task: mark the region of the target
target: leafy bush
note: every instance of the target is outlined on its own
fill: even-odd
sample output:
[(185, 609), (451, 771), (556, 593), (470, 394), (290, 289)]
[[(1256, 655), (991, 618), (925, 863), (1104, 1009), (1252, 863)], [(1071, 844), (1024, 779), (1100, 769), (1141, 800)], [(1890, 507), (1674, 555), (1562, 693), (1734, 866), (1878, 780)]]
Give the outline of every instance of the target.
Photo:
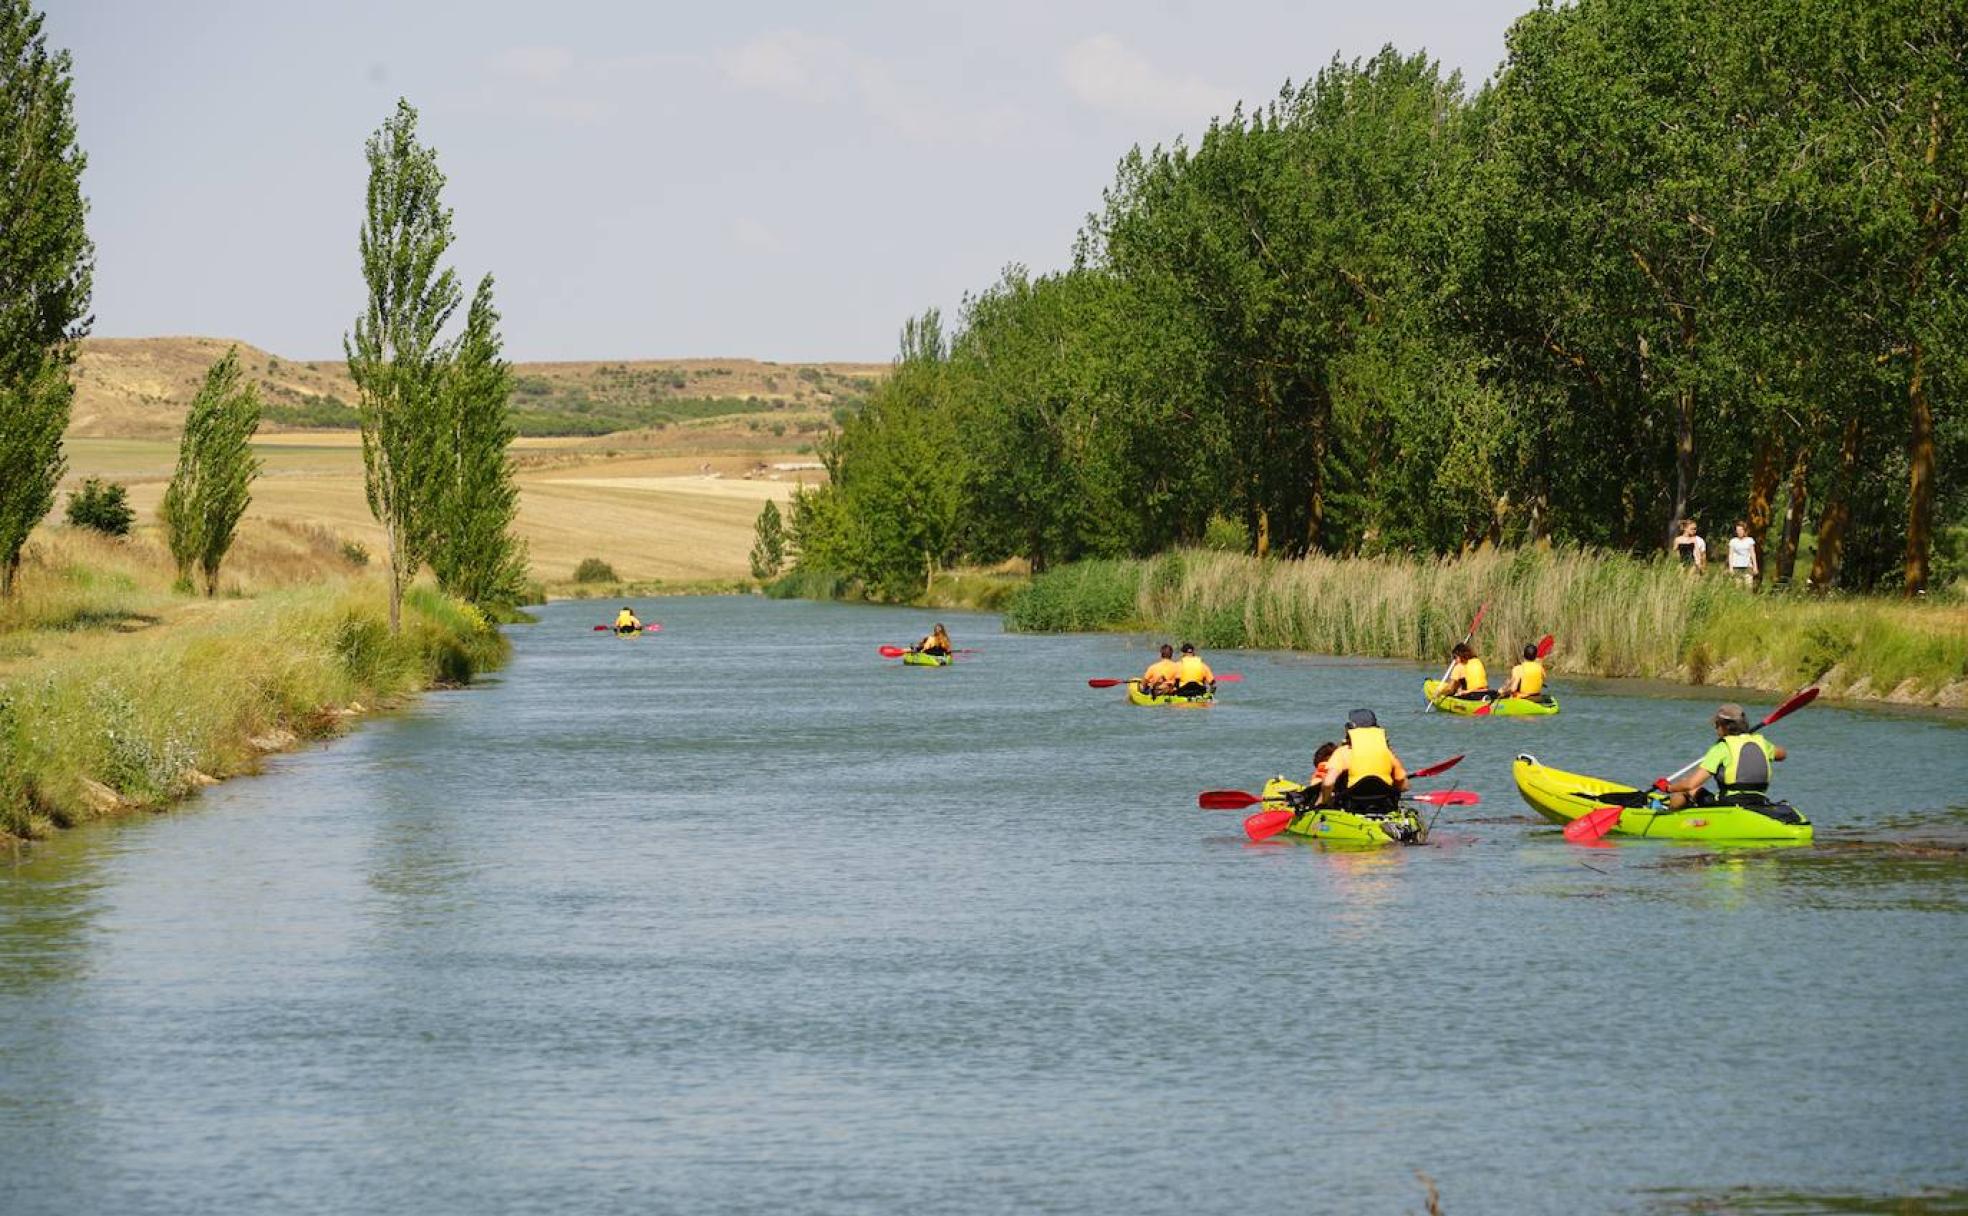
[(352, 540), (346, 540), (339, 545), (339, 554), (343, 560), (352, 566), (360, 568), (367, 565), (370, 559), (370, 555), (366, 547), (358, 541)]
[(1206, 527), (1201, 547), (1211, 550), (1229, 552), (1245, 552), (1248, 546), (1246, 530), (1241, 523), (1221, 515), (1212, 516)]
[(610, 583), (619, 581), (617, 574), (608, 563), (596, 557), (591, 557), (582, 560), (575, 569), (573, 577), (575, 582), (584, 584), (601, 583)]
[(92, 529), (113, 536), (127, 536), (134, 521), (134, 510), (128, 505), (126, 488), (119, 484), (92, 477), (85, 480), (81, 488), (70, 493), (66, 507), (66, 518), (70, 525)]

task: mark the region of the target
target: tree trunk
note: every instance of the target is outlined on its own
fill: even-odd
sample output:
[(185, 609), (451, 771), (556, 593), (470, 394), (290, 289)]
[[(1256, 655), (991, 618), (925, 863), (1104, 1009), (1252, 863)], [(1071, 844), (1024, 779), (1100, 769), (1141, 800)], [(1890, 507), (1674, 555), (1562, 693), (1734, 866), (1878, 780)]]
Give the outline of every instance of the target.
[(388, 619), (391, 636), (399, 636), (401, 631), (401, 616), (402, 582), (399, 558), (400, 544), (397, 527), (393, 522), (384, 528), (389, 569)]
[(1753, 469), (1751, 484), (1744, 517), (1750, 536), (1756, 540), (1760, 551), (1764, 549), (1766, 534), (1772, 521), (1775, 494), (1782, 474), (1784, 453), (1780, 444), (1772, 438), (1761, 443)]
[(1817, 547), (1811, 577), (1814, 590), (1821, 592), (1831, 589), (1837, 578), (1842, 559), (1842, 550), (1850, 517), (1849, 497), (1858, 459), (1860, 429), (1858, 415), (1854, 415), (1847, 420), (1841, 442), (1839, 461), (1831, 489), (1818, 521)]
[(1910, 435), (1909, 440), (1910, 479), (1905, 568), (1905, 595), (1912, 596), (1924, 593), (1928, 579), (1931, 548), (1935, 466), (1935, 444), (1933, 412), (1924, 378), (1923, 347), (1916, 338), (1911, 349), (1912, 369), (1909, 390)]
[(4, 562), (0, 562), (0, 599), (11, 598), (14, 593), (18, 571), (22, 560), (20, 552), (16, 551), (7, 557)]
[(1270, 529), (1269, 516), (1265, 507), (1260, 503), (1256, 509), (1255, 557), (1264, 558), (1270, 553)]
[(1682, 387), (1676, 394), (1675, 474), (1676, 480), (1673, 509), (1668, 524), (1668, 536), (1670, 541), (1678, 530), (1679, 521), (1687, 517), (1695, 468), (1694, 427), (1695, 397), (1693, 387)]
[(1790, 481), (1789, 499), (1782, 536), (1780, 540), (1772, 577), (1777, 584), (1788, 585), (1793, 579), (1808, 502), (1808, 482), (1809, 448), (1804, 446), (1798, 452), (1793, 463)]

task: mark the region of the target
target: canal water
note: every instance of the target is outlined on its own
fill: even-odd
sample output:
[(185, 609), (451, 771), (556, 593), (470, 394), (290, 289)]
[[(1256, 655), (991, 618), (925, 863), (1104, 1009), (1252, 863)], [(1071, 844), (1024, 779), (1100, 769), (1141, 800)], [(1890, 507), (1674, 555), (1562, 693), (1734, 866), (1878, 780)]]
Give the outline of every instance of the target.
[[(1206, 713), (1138, 709), (1084, 681), (1140, 671), (1148, 638), (1003, 636), (995, 617), (948, 615), (957, 643), (982, 650), (949, 670), (905, 668), (875, 653), (927, 631), (923, 612), (733, 598), (644, 602), (665, 631), (630, 643), (588, 629), (615, 607), (558, 603), (515, 633), (512, 665), (479, 688), (437, 695), (156, 817), (74, 832), (0, 869), (0, 1134), (12, 1148), (0, 1213), (1420, 1212), (1428, 1175), (1452, 1213), (1860, 1211), (1908, 1195), (1953, 1212), (1968, 1201), (1968, 729), (1947, 719), (1812, 706), (1770, 731), (1791, 750), (1779, 787), (1819, 823), (1818, 848), (1722, 853), (1649, 841), (1580, 849), (1528, 817), (1508, 777), (1511, 756), (1641, 781), (1699, 755), (1715, 697), (1559, 679), (1557, 719), (1471, 720), (1420, 714), (1417, 668), (1248, 652), (1211, 657), (1247, 677)], [(1354, 706), (1376, 707), (1411, 767), (1466, 752), (1453, 778), (1484, 801), (1443, 812), (1431, 846), (1363, 854), (1243, 840), (1237, 815), (1197, 810), (1195, 793), (1298, 772)]]

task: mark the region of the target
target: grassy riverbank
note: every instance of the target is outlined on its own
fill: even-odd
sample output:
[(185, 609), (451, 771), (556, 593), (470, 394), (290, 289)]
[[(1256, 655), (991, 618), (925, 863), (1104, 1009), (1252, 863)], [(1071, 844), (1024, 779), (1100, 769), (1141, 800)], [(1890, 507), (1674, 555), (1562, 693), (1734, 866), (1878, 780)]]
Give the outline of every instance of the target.
[(1500, 676), (1516, 648), (1548, 632), (1557, 636), (1554, 673), (1653, 678), (1784, 691), (1815, 680), (1832, 696), (1960, 707), (1968, 704), (1968, 609), (1957, 603), (1908, 604), (1897, 600), (1752, 594), (1716, 574), (1697, 578), (1670, 564), (1588, 551), (1533, 549), (1482, 552), (1443, 560), (1397, 558), (1272, 561), (1221, 552), (1187, 551), (1147, 560), (1083, 562), (1042, 575), (1007, 607), (1007, 626), (1028, 631), (1155, 630), (1216, 647), (1254, 647), (1436, 661), (1463, 635), (1478, 604), (1490, 604), (1476, 643)]
[[(977, 611), (1002, 611), (1032, 583), (1020, 562), (987, 569), (964, 568), (939, 572), (921, 594), (900, 602), (901, 606)], [(861, 582), (830, 572), (797, 568), (765, 586), (764, 593), (771, 598), (825, 600), (874, 603), (895, 603), (875, 596)]]
[(225, 578), (227, 595), (209, 601), (175, 594), (169, 559), (152, 537), (118, 541), (68, 529), (45, 530), (31, 547), (18, 597), (0, 607), (0, 834), (32, 838), (97, 817), (161, 806), (215, 780), (254, 770), (263, 754), (339, 730), (347, 720), (430, 686), (460, 684), (504, 659), (506, 640), (478, 611), (428, 588), (415, 588), (406, 599), (404, 631), (389, 635), (382, 583), (351, 566), (332, 537), (304, 526), (260, 525), (243, 534)]

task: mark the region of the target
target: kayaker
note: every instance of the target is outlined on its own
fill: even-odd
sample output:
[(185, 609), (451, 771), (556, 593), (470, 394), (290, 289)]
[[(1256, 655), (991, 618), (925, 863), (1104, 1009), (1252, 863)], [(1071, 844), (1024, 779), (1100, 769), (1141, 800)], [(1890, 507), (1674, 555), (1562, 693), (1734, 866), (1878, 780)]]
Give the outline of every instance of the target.
[(1149, 666), (1140, 679), (1139, 683), (1143, 691), (1151, 695), (1166, 695), (1174, 693), (1179, 683), (1179, 666), (1174, 659), (1174, 651), (1172, 645), (1164, 643), (1160, 648), (1158, 660)]
[(1544, 699), (1545, 669), (1538, 657), (1538, 646), (1533, 643), (1525, 646), (1522, 653), (1523, 661), (1513, 667), (1508, 681), (1499, 694), (1500, 698), (1520, 697), (1532, 699)]
[(1442, 696), (1466, 700), (1490, 700), (1486, 668), (1469, 642), (1457, 643), (1452, 653), (1454, 661), (1440, 691)]
[(615, 631), (619, 633), (628, 633), (639, 632), (642, 627), (642, 623), (630, 607), (624, 606), (619, 613), (614, 625)]
[(1344, 743), (1331, 753), (1325, 764), (1325, 773), (1322, 783), (1321, 803), (1355, 807), (1376, 803), (1391, 808), (1408, 785), (1407, 771), (1392, 749), (1372, 710), (1354, 709), (1347, 717)]
[[(1680, 809), (1692, 803), (1704, 803), (1740, 792), (1762, 793), (1768, 789), (1773, 772), (1771, 764), (1786, 759), (1786, 750), (1751, 730), (1743, 706), (1728, 702), (1719, 707), (1714, 719), (1717, 740), (1687, 775), (1665, 786), (1669, 809)], [(1702, 788), (1712, 778), (1717, 784), (1717, 794), (1711, 795)]]
[(1193, 643), (1184, 642), (1181, 647), (1181, 657), (1177, 664), (1177, 685), (1175, 691), (1177, 695), (1192, 696), (1214, 695), (1216, 683), (1212, 670), (1198, 655)]
[(948, 656), (953, 651), (951, 640), (943, 624), (938, 623), (933, 626), (932, 632), (918, 643), (915, 648), (916, 652), (939, 656)]
[(1306, 788), (1317, 795), (1316, 805), (1326, 805), (1326, 780), (1331, 758), (1340, 745), (1331, 741), (1321, 742), (1313, 755), (1314, 764), (1312, 772), (1305, 784)]

